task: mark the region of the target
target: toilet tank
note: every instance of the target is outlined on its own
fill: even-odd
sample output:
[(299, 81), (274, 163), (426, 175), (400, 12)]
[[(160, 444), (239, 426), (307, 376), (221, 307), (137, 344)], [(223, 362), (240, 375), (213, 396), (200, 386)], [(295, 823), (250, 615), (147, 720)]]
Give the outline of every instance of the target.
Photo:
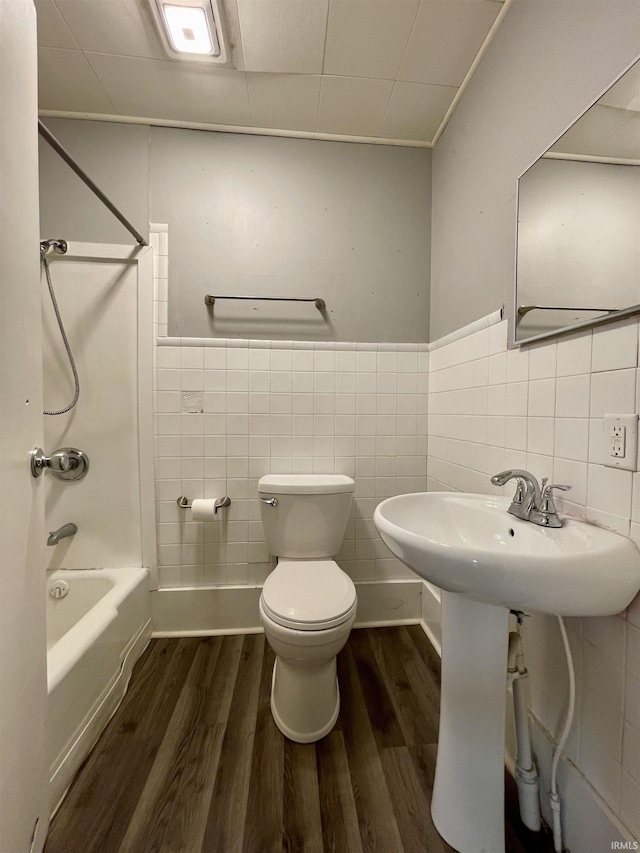
[[(350, 477), (343, 475), (318, 475), (274, 474), (264, 476), (259, 480), (258, 489), (262, 521), (269, 551), (272, 555), (285, 558), (314, 559), (334, 556), (339, 550), (349, 517), (353, 491), (355, 484)], [(269, 505), (264, 499), (274, 498), (278, 501), (276, 506)]]

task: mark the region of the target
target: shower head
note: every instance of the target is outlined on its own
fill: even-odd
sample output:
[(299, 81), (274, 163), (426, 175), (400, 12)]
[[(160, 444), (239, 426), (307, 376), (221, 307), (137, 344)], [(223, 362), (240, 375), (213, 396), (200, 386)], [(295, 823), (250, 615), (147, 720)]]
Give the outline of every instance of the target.
[(57, 239), (48, 239), (40, 242), (40, 251), (41, 257), (43, 260), (48, 251), (52, 249), (58, 254), (66, 254), (68, 247), (68, 243), (63, 239), (59, 238)]

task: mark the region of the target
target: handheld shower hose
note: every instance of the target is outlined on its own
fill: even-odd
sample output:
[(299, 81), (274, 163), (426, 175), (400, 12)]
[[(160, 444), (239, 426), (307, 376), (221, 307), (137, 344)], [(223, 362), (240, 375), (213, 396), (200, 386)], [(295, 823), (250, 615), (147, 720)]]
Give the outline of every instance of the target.
[(51, 301), (64, 345), (66, 350), (73, 376), (75, 389), (72, 401), (65, 407), (58, 410), (44, 410), (43, 414), (52, 416), (64, 414), (72, 409), (78, 401), (80, 390), (79, 378), (74, 358), (66, 333), (60, 312), (52, 283), (49, 265), (46, 256), (47, 252), (52, 248), (59, 254), (64, 254), (68, 250), (66, 241), (59, 239), (40, 241), (40, 248), (41, 262), (44, 268)]

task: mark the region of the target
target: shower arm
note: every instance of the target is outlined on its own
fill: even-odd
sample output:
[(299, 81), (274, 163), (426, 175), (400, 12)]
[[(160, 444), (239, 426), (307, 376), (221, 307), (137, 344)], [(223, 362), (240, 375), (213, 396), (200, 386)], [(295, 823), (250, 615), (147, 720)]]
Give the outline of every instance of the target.
[(38, 122), (38, 132), (53, 149), (69, 166), (87, 186), (133, 236), (141, 247), (149, 244), (142, 235), (137, 231), (120, 211), (100, 189), (76, 162), (69, 153), (59, 141), (39, 119)]

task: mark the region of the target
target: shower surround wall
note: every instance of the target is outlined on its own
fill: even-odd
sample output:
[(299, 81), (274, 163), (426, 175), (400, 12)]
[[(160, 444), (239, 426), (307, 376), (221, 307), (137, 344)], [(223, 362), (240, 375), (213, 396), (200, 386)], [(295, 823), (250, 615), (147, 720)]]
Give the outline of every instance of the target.
[[(518, 350), (506, 350), (507, 325), (506, 321), (443, 345), (431, 344), (430, 361), (428, 489), (499, 494), (488, 478), (506, 468), (521, 468), (573, 487), (565, 498), (556, 500), (561, 511), (631, 536), (640, 546), (640, 474), (603, 467), (603, 413), (640, 413), (638, 356), (639, 322), (633, 319)], [(612, 617), (566, 620), (575, 661), (577, 678), (576, 716), (566, 752), (616, 816), (640, 839), (640, 595), (625, 613)], [(525, 652), (530, 673), (530, 709), (546, 730), (558, 738), (568, 703), (566, 665), (556, 618), (533, 614), (525, 622)], [(560, 790), (565, 796), (565, 820), (587, 829), (582, 846), (568, 836), (566, 846), (576, 850), (609, 850), (612, 836), (587, 836), (594, 828), (576, 813), (578, 798), (568, 793), (571, 783), (560, 778)], [(511, 496), (514, 486), (509, 482), (503, 492)]]
[[(87, 478), (71, 484), (48, 476), (43, 479), (47, 530), (54, 530), (71, 521), (78, 526), (78, 534), (46, 549), (46, 569), (153, 567), (153, 545), (142, 546), (150, 523), (143, 510), (145, 489), (152, 487), (151, 462), (144, 459), (146, 436), (151, 434), (151, 250), (143, 248), (131, 254), (129, 247), (69, 242), (66, 255), (49, 257), (50, 273), (56, 297), (77, 366), (80, 382), (79, 404), (64, 414), (44, 418), (44, 447), (50, 451), (70, 445), (81, 449), (91, 462)], [(42, 271), (44, 396), (46, 409), (60, 410), (70, 403), (75, 389), (70, 368)]]

